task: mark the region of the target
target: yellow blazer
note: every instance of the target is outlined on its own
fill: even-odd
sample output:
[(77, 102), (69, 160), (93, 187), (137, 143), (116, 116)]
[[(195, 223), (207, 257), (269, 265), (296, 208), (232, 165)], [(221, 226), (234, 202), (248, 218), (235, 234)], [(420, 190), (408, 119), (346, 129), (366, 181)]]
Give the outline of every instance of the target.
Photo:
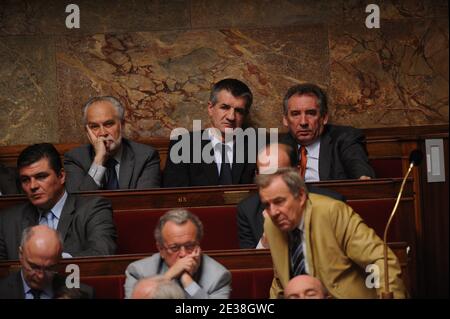
[[(378, 237), (373, 229), (369, 228), (357, 214), (346, 204), (328, 197), (316, 194), (309, 194), (304, 211), (304, 217), (307, 266), (310, 275), (319, 278), (333, 298), (378, 298), (384, 286), (383, 241)], [(264, 228), (270, 247), (274, 268), (274, 277), (270, 293), (271, 298), (280, 298), (290, 278), (289, 268), (290, 262), (287, 233), (280, 231), (272, 222), (270, 218), (266, 218)], [(397, 257), (389, 248), (388, 253), (389, 277), (390, 289), (394, 294), (394, 298), (405, 298), (407, 293), (401, 278), (401, 269)], [(366, 265), (375, 264), (379, 266), (379, 288), (366, 288), (366, 277), (372, 273), (365, 273)]]

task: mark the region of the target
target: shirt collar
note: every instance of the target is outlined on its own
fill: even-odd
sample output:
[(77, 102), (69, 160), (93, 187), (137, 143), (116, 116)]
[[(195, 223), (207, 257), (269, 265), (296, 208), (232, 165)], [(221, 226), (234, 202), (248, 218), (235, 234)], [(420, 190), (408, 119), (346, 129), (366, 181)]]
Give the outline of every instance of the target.
[[(214, 150), (216, 146), (218, 144), (223, 144), (223, 143), (218, 137), (214, 135), (211, 129), (207, 129), (208, 135), (209, 138), (213, 147)], [(233, 149), (234, 142), (233, 138), (232, 140), (225, 143), (225, 145), (226, 145), (232, 149)]]
[[(64, 189), (64, 193), (63, 195), (58, 201), (50, 210), (57, 219), (59, 220), (66, 200), (68, 196), (67, 192)], [(40, 211), (40, 217), (41, 217), (43, 213), (47, 213), (41, 210)]]

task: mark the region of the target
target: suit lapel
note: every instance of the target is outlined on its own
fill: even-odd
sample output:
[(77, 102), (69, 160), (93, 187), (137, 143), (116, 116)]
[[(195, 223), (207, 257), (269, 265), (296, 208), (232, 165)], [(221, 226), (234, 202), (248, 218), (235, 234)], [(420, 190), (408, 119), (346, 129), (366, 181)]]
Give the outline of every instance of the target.
[(68, 194), (68, 196), (64, 205), (62, 211), (59, 222), (58, 223), (57, 229), (60, 233), (63, 240), (64, 241), (67, 234), (68, 229), (71, 224), (73, 219), (73, 215), (75, 211), (75, 203), (76, 197), (72, 195)]
[(331, 142), (331, 138), (329, 134), (328, 134), (326, 130), (328, 128), (325, 128), (325, 130), (322, 135), (321, 138), (320, 142), (319, 165), (319, 176), (320, 180), (324, 180), (329, 179), (330, 175), (331, 157), (331, 152), (332, 150), (330, 146)]
[(135, 157), (133, 152), (131, 148), (126, 141), (127, 140), (123, 140), (123, 151), (121, 160), (120, 164), (119, 179), (119, 185), (120, 189), (128, 189), (129, 187), (132, 176), (133, 170), (135, 163)]
[(22, 222), (22, 228), (20, 229), (24, 229), (31, 226), (37, 225), (39, 222), (39, 213), (36, 208), (37, 207), (33, 206), (30, 202), (28, 202), (26, 208), (25, 207), (23, 218), (21, 224)]
[(267, 233), (274, 267), (278, 274), (278, 276), (282, 286), (285, 287), (290, 279), (289, 265), (290, 261), (289, 252), (289, 245), (288, 241), (287, 234), (279, 230), (272, 222), (270, 218), (266, 218), (264, 228)]
[(309, 275), (314, 276), (316, 275), (314, 267), (314, 257), (312, 253), (311, 229), (311, 225), (312, 203), (310, 199), (311, 198), (308, 198), (306, 202), (306, 205), (304, 211), (304, 226), (306, 246), (306, 252), (307, 260), (306, 260), (308, 267)]

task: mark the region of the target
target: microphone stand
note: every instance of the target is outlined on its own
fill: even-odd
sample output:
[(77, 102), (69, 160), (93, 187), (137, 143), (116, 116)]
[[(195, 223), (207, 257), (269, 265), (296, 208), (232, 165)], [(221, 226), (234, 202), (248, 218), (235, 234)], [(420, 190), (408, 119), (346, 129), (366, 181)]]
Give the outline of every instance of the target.
[(381, 292), (381, 299), (393, 299), (393, 292), (389, 291), (389, 286), (388, 262), (387, 253), (388, 249), (387, 240), (387, 235), (389, 228), (397, 209), (403, 190), (406, 180), (410, 173), (414, 165), (414, 162), (411, 162), (407, 172), (402, 182), (398, 196), (396, 202), (388, 220), (384, 233), (384, 238), (383, 236), (384, 243), (384, 247), (383, 251), (384, 255), (384, 291)]

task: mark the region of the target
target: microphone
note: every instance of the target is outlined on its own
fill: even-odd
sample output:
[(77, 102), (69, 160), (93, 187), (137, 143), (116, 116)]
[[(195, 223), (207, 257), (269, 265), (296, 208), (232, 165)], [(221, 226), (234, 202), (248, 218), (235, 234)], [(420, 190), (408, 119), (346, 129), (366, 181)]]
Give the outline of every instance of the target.
[(410, 165), (404, 178), (403, 179), (396, 201), (387, 223), (384, 233), (384, 247), (383, 251), (384, 255), (384, 291), (380, 293), (382, 299), (393, 299), (393, 293), (389, 289), (389, 273), (387, 255), (388, 246), (387, 243), (387, 235), (389, 228), (394, 216), (398, 206), (403, 190), (406, 180), (410, 173), (413, 167), (420, 165), (423, 157), (423, 153), (419, 150), (416, 149), (411, 152), (409, 158)]

